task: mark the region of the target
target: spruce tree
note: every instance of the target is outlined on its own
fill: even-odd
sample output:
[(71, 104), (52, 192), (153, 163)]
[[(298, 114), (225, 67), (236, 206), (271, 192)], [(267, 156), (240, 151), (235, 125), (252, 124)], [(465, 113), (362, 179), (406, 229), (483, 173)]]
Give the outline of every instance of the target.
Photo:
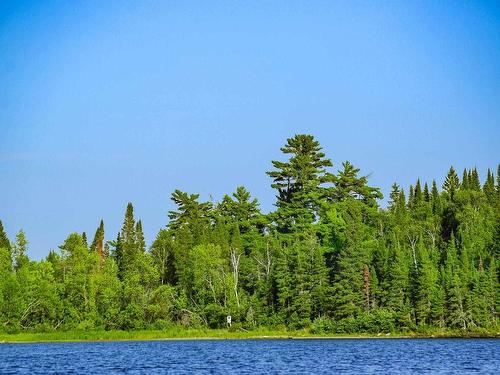
[(406, 199), (405, 194), (403, 189), (401, 189), (399, 196), (399, 201), (398, 208), (399, 206), (399, 211), (404, 211), (406, 208)]
[(487, 178), (483, 186), (483, 191), (487, 198), (490, 204), (492, 204), (495, 200), (495, 185), (494, 176), (490, 169), (488, 168), (487, 174)]
[(88, 248), (88, 242), (86, 232), (82, 232), (81, 236), (83, 241), (84, 246)]
[(415, 198), (414, 189), (413, 185), (410, 185), (409, 189), (408, 202), (408, 207), (409, 209), (413, 209), (415, 205)]
[(497, 204), (500, 204), (500, 163), (497, 168), (496, 185), (497, 200)]
[(389, 270), (387, 280), (384, 284), (384, 292), (385, 296), (384, 301), (384, 306), (394, 312), (398, 317), (401, 322), (409, 322), (408, 299), (409, 277), (409, 266), (408, 261), (400, 247), (396, 244), (392, 247), (389, 262)]
[(11, 249), (11, 245), (6, 233), (4, 229), (2, 221), (0, 219), (0, 248), (6, 249), (9, 253)]
[(118, 268), (118, 275), (121, 279), (123, 278), (124, 262), (124, 254), (123, 243), (122, 238), (120, 233), (118, 233), (115, 241), (111, 241), (110, 244), (113, 249), (112, 251), (112, 255), (115, 260), (116, 264)]
[(102, 219), (101, 219), (98, 227), (96, 230), (90, 249), (91, 252), (97, 252), (101, 261), (104, 259), (104, 238), (105, 234), (104, 227), (104, 223)]
[(469, 188), (469, 179), (468, 172), (466, 168), (464, 168), (462, 177), (461, 188), (463, 190), (468, 190)]
[(398, 184), (397, 183), (393, 183), (391, 187), (391, 192), (389, 196), (388, 207), (391, 212), (395, 212), (397, 208), (399, 199), (400, 192), (400, 188)]
[(423, 199), (422, 198), (422, 193), (421, 184), (419, 179), (417, 179), (417, 181), (415, 185), (414, 194), (414, 204), (417, 205), (421, 203)]
[(133, 210), (133, 206), (130, 201), (127, 205), (123, 226), (122, 225), (121, 238), (124, 244), (131, 244), (135, 243), (136, 239), (135, 222)]
[(491, 274), (482, 268), (482, 262), (481, 262), (478, 270), (474, 272), (473, 283), (471, 293), (471, 313), (473, 321), (477, 326), (486, 327), (490, 326), (492, 322), (492, 313), (495, 309), (495, 283), (491, 283)]
[(430, 202), (430, 195), (429, 188), (427, 182), (424, 185), (424, 187), (423, 194), (425, 202)]
[(460, 187), (460, 182), (455, 170), (452, 166), (450, 169), (447, 175), (443, 184), (443, 189), (451, 196), (449, 197), (453, 197), (455, 193)]
[(471, 173), (471, 178), (469, 182), (470, 188), (470, 189), (474, 191), (480, 191), (481, 189), (481, 187), (478, 173), (476, 168), (474, 168)]
[(427, 250), (422, 242), (420, 242), (418, 248), (418, 268), (415, 274), (415, 303), (416, 319), (418, 324), (426, 324), (430, 323), (432, 304), (432, 299), (436, 282), (432, 263)]
[(368, 247), (371, 243), (363, 241), (366, 228), (363, 222), (363, 204), (353, 199), (349, 199), (338, 206), (340, 216), (338, 221), (334, 222), (331, 227), (333, 244), (337, 248), (335, 252), (335, 263), (332, 271), (333, 275), (333, 295), (334, 313), (337, 318), (357, 317), (362, 311), (364, 305), (363, 286), (364, 288), (363, 267), (368, 259)]
[(27, 250), (28, 242), (25, 234), (23, 230), (20, 230), (16, 235), (16, 239), (14, 245), (12, 249), (12, 255), (15, 269), (18, 270), (29, 263), (29, 260), (27, 254)]
[(470, 317), (466, 310), (464, 292), (460, 280), (458, 273), (453, 273), (451, 280), (451, 284), (448, 291), (447, 296), (447, 322), (450, 327), (454, 327), (461, 328), (465, 330), (470, 322)]
[(432, 183), (431, 194), (431, 198), (432, 210), (434, 214), (441, 214), (442, 207), (441, 204), (441, 200), (435, 179)]
[(138, 220), (136, 224), (136, 229), (135, 227), (136, 232), (137, 244), (137, 248), (140, 252), (144, 252), (146, 249), (146, 245), (142, 227), (142, 223), (141, 220)]

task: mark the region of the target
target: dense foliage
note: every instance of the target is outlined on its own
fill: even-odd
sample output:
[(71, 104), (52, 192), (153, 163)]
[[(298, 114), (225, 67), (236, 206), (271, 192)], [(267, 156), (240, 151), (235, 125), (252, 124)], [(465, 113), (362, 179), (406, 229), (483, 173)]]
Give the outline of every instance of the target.
[(434, 181), (429, 185), (417, 180), (407, 194), (397, 184), (393, 185), (387, 209), (379, 208), (377, 201), (383, 197), (351, 163), (345, 161), (337, 174), (331, 172), (332, 162), (324, 155), (318, 142), (311, 135), (295, 135), (282, 149), (285, 161), (272, 161), (273, 168), (268, 174), (276, 191), (276, 210), (268, 214), (261, 214), (258, 203), (243, 186), (216, 204), (199, 201), (199, 196), (176, 190), (171, 197), (177, 208), (169, 213), (170, 220), (147, 250), (140, 220), (136, 221), (131, 202), (127, 206), (122, 229), (115, 239), (106, 241), (104, 222), (100, 222), (90, 247), (85, 234), (73, 233), (42, 261), (31, 261), (26, 255), (28, 241), (22, 230), (11, 243), (0, 222), (0, 326), (4, 331), (102, 328), (107, 329), (165, 328), (175, 324), (191, 327), (225, 327), (227, 315), (231, 315), (236, 326), (249, 329), (258, 326), (285, 326), (293, 329), (308, 327), (314, 332), (379, 332), (436, 327), (465, 329), (496, 327), (499, 289), (498, 257), (500, 252), (500, 167), (496, 177), (489, 170), (485, 183), (481, 183), (476, 169), (464, 170), (461, 179), (451, 167), (441, 190)]

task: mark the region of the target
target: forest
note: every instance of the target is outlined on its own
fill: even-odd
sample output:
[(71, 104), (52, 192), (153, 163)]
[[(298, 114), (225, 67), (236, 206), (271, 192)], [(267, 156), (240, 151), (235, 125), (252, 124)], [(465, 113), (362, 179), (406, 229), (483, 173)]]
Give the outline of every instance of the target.
[(176, 190), (170, 196), (176, 208), (168, 213), (168, 223), (160, 230), (150, 246), (145, 243), (142, 221), (135, 217), (132, 202), (127, 205), (121, 230), (117, 235), (106, 232), (105, 223), (96, 215), (97, 228), (92, 238), (81, 232), (73, 232), (41, 261), (30, 260), (27, 255), (28, 239), (22, 230), (9, 240), (0, 221), (0, 330), (5, 332), (103, 329), (110, 330), (165, 329), (172, 326), (226, 328), (226, 315), (232, 315), (232, 329), (250, 330), (256, 327), (284, 327), (289, 330), (308, 329), (313, 333), (402, 332), (435, 328), (463, 330), (496, 330), (499, 310), (500, 198), (500, 168), (488, 171), (482, 182), (475, 167), (458, 172), (451, 166), (441, 187), (434, 181), (417, 181), (406, 191), (394, 182), (386, 207), (379, 206), (383, 197), (380, 189), (369, 185), (368, 177), (348, 161), (341, 163), (337, 172), (313, 135), (300, 134), (288, 139), (282, 149), (282, 160), (273, 161), (267, 174), (276, 194), (275, 210), (268, 213), (261, 212), (258, 200), (242, 185), (216, 203), (200, 200), (199, 195)]

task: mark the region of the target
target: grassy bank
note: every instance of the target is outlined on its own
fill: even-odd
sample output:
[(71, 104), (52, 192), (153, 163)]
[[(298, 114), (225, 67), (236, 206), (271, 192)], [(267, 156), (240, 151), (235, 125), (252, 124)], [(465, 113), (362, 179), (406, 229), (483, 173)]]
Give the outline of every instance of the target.
[(314, 334), (307, 330), (298, 330), (294, 331), (265, 329), (260, 329), (249, 331), (229, 331), (225, 329), (182, 329), (175, 327), (164, 330), (118, 331), (59, 331), (38, 333), (34, 332), (24, 332), (12, 334), (0, 333), (0, 343), (29, 342), (58, 342), (91, 341), (149, 340), (184, 339), (268, 339), (335, 338), (426, 338), (479, 337), (493, 337), (500, 338), (500, 332), (493, 332), (485, 331), (475, 332), (453, 331), (439, 331), (422, 333), (416, 332), (367, 334), (363, 333), (355, 334)]

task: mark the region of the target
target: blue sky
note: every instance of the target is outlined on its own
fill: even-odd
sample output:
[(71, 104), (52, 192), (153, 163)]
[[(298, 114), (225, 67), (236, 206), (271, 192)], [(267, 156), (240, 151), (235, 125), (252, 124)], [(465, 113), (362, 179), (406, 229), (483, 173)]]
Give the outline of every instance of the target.
[(243, 184), (258, 198), (264, 211), (271, 210), (275, 197), (265, 172), (270, 169), (270, 160), (282, 157), (279, 150), (286, 138), (297, 133), (314, 133), (337, 168), (344, 159), (352, 161), (387, 195), (394, 180), (406, 187), (417, 178), (441, 182), (451, 163), (458, 169), (477, 166), (483, 176), (487, 167), (496, 168), (500, 158), (500, 2), (421, 1), (377, 2), (289, 1), (229, 2), (131, 1), (1, 1), (0, 10), (0, 217), (11, 239), (20, 227), (26, 231), (30, 244), (29, 256), (40, 258), (63, 242), (68, 233), (86, 231), (91, 238), (101, 217), (105, 220), (108, 239), (117, 236), (127, 201), (133, 201), (137, 218), (142, 218), (148, 242), (167, 221), (171, 192), (177, 188), (216, 200)]

